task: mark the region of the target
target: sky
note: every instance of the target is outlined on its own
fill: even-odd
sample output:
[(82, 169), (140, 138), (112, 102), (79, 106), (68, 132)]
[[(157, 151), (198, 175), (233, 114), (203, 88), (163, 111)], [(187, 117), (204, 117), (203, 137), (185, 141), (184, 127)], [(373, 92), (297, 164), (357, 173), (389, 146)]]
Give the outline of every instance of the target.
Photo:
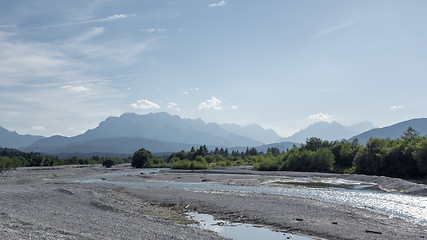
[(165, 112), (187, 118), (200, 118), (206, 122), (248, 124), (255, 123), (274, 130), (285, 138), (317, 121), (336, 121), (345, 125), (368, 121), (381, 127), (414, 118), (427, 117), (427, 0), (396, 1), (392, 0), (268, 0), (76, 0), (1, 0), (0, 5), (0, 126), (20, 134), (73, 136), (94, 128), (109, 116), (118, 116), (127, 112), (146, 114), (153, 112)]

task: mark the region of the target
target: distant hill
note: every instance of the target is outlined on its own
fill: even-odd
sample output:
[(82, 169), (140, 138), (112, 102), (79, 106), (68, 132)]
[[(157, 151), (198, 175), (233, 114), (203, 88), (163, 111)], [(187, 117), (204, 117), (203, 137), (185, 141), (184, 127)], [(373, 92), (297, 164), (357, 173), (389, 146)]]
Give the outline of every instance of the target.
[(47, 138), (41, 139), (28, 146), (20, 149), (27, 151), (35, 151), (51, 153), (82, 152), (99, 152), (126, 153), (132, 153), (139, 148), (143, 147), (154, 153), (159, 152), (173, 152), (183, 150), (188, 150), (193, 146), (206, 145), (210, 147), (233, 147), (237, 146), (248, 147), (262, 146), (262, 142), (248, 136), (256, 137), (258, 133), (264, 140), (269, 139), (276, 139), (277, 134), (271, 130), (266, 130), (257, 125), (253, 125), (245, 127), (230, 124), (224, 127), (215, 123), (206, 123), (200, 119), (185, 119), (165, 113), (152, 113), (144, 115), (140, 115), (133, 113), (126, 113), (118, 117), (110, 117), (100, 123), (98, 127), (87, 131), (83, 134), (72, 137), (54, 136)]
[[(76, 141), (72, 138), (67, 138), (58, 136), (54, 136), (49, 139), (44, 139), (26, 147), (20, 149), (27, 152), (32, 151), (54, 154), (67, 155), (64, 153), (92, 153), (96, 152), (101, 153), (129, 154), (133, 154), (137, 150), (143, 147), (153, 152), (175, 152), (183, 150), (190, 150), (193, 145), (173, 142), (166, 142), (150, 139), (135, 137), (122, 137), (102, 138), (80, 141)], [(60, 140), (58, 144), (55, 140)]]
[(30, 145), (31, 144), (40, 139), (44, 138), (43, 136), (23, 135), (21, 135), (15, 132), (12, 132), (2, 127), (0, 127), (0, 147), (13, 148), (17, 148)]
[(363, 122), (349, 126), (345, 126), (337, 122), (322, 122), (315, 123), (304, 129), (303, 129), (291, 136), (286, 138), (283, 138), (279, 141), (294, 142), (301, 143), (305, 143), (306, 139), (313, 137), (317, 137), (326, 140), (331, 141), (338, 140), (347, 139), (353, 136), (368, 130), (374, 128), (373, 124), (369, 122)]
[(275, 131), (271, 129), (267, 129), (267, 130), (256, 124), (252, 124), (247, 126), (242, 126), (235, 124), (221, 124), (220, 126), (224, 129), (226, 130), (245, 137), (258, 140), (265, 144), (273, 143), (278, 141), (278, 140), (282, 138), (282, 137), (278, 135)]
[(365, 144), (371, 137), (380, 138), (385, 138), (396, 139), (400, 138), (405, 131), (410, 127), (414, 128), (418, 132), (420, 132), (420, 135), (423, 136), (427, 135), (427, 118), (419, 118), (405, 121), (389, 126), (381, 128), (376, 128), (362, 133), (351, 138), (357, 138), (361, 144)]

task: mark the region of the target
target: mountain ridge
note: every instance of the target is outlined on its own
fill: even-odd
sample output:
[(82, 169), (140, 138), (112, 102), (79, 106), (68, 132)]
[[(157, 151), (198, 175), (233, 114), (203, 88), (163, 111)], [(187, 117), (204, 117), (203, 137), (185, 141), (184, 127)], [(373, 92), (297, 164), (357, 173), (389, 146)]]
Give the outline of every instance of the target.
[(15, 148), (23, 147), (24, 146), (29, 145), (40, 139), (44, 138), (43, 136), (39, 136), (26, 134), (27, 135), (21, 135), (14, 131), (13, 132), (6, 129), (2, 127), (0, 127), (0, 147)]
[[(136, 150), (142, 147), (146, 148), (154, 152), (168, 152), (179, 151), (185, 149), (189, 149), (193, 146), (205, 145), (215, 147), (222, 147), (226, 148), (237, 147), (251, 147), (262, 146), (262, 142), (243, 136), (222, 128), (219, 124), (213, 123), (206, 123), (200, 119), (196, 119), (182, 118), (176, 115), (171, 115), (167, 113), (152, 113), (144, 115), (140, 115), (133, 113), (125, 113), (118, 117), (109, 117), (100, 123), (96, 128), (87, 130), (85, 133), (72, 137), (54, 136), (47, 138), (41, 139), (28, 146), (20, 149), (28, 151), (38, 151), (54, 153), (72, 151), (96, 152), (105, 151), (113, 151), (119, 153), (132, 153)], [(133, 142), (138, 142), (138, 148)], [(115, 145), (110, 143), (115, 141)], [(272, 132), (265, 130), (270, 134)]]
[(427, 118), (416, 118), (397, 123), (392, 125), (380, 128), (376, 128), (369, 130), (357, 135), (353, 136), (350, 140), (357, 138), (360, 143), (365, 144), (371, 137), (396, 139), (400, 138), (405, 131), (411, 126), (415, 131), (419, 132), (421, 136), (427, 135)]
[(367, 121), (354, 124), (349, 126), (345, 126), (337, 122), (329, 122), (321, 121), (312, 124), (289, 137), (280, 139), (280, 141), (291, 142), (304, 143), (307, 138), (313, 137), (317, 137), (326, 140), (330, 141), (346, 139), (350, 138), (367, 130), (374, 128), (373, 124)]
[[(183, 150), (188, 150), (193, 146), (205, 145), (211, 148), (220, 147), (232, 149), (246, 149), (246, 147), (256, 147), (260, 152), (270, 147), (279, 147), (282, 151), (304, 142), (308, 137), (318, 137), (325, 140), (337, 140), (358, 138), (363, 145), (370, 137), (399, 138), (410, 125), (423, 136), (427, 134), (427, 118), (412, 119), (382, 128), (373, 128), (366, 131), (359, 132), (374, 125), (369, 122), (363, 122), (347, 126), (334, 122), (317, 122), (287, 138), (282, 138), (272, 142), (264, 142), (275, 139), (280, 135), (269, 129), (265, 129), (256, 124), (245, 126), (240, 126), (236, 124), (228, 124), (206, 123), (200, 118), (196, 119), (184, 118), (166, 113), (153, 113), (142, 115), (134, 113), (125, 113), (117, 117), (111, 116), (100, 122), (96, 128), (87, 130), (85, 133), (71, 137), (66, 137), (57, 135), (49, 137), (26, 135), (21, 135), (0, 127), (0, 146), (15, 148), (25, 151), (33, 151), (51, 153), (76, 152), (114, 152), (122, 154), (131, 154), (142, 146), (153, 152), (171, 152)], [(25, 140), (16, 142), (16, 138)], [(358, 134), (350, 135), (358, 130)]]

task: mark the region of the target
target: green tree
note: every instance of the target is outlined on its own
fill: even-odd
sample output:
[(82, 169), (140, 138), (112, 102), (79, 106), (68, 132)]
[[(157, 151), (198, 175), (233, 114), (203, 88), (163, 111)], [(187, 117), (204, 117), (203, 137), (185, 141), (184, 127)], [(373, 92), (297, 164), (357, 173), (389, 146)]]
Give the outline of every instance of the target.
[(339, 158), (340, 162), (337, 161), (336, 164), (345, 168), (348, 168), (352, 166), (354, 157), (353, 152), (353, 150), (351, 146), (351, 143), (343, 143), (341, 148), (339, 152)]
[(418, 143), (417, 144), (414, 152), (414, 156), (417, 162), (417, 165), (420, 176), (422, 176), (427, 177), (427, 138), (425, 137)]
[(380, 171), (380, 167), (381, 159), (384, 153), (385, 147), (387, 141), (385, 139), (375, 138), (371, 138), (366, 144), (366, 148), (361, 148), (356, 155), (355, 160), (355, 172), (358, 173), (372, 175), (378, 175)]
[(107, 159), (103, 161), (102, 165), (106, 167), (106, 168), (110, 168), (111, 166), (115, 165), (115, 162), (111, 159)]
[(322, 139), (315, 137), (310, 137), (312, 138), (308, 138), (306, 141), (305, 149), (312, 151), (317, 151), (322, 145)]
[(420, 133), (416, 131), (416, 130), (411, 127), (407, 127), (409, 128), (403, 133), (404, 134), (400, 137), (404, 140), (408, 141), (412, 141), (416, 140), (420, 138)]
[(333, 170), (333, 166), (335, 162), (335, 158), (333, 154), (329, 148), (321, 148), (319, 149), (318, 149), (313, 157), (311, 157), (311, 165), (309, 171), (326, 172)]
[(143, 148), (140, 149), (134, 153), (131, 163), (132, 167), (139, 168), (141, 168), (145, 166), (146, 162), (153, 162), (153, 159), (155, 159), (151, 152)]

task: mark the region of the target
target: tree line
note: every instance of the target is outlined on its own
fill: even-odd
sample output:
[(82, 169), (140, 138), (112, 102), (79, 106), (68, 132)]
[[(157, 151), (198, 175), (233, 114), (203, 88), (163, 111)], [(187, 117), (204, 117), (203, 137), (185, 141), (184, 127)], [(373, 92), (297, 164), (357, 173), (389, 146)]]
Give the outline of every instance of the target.
[(112, 158), (108, 158), (96, 156), (92, 156), (91, 158), (85, 158), (73, 157), (69, 158), (61, 159), (55, 156), (49, 156), (41, 153), (35, 152), (22, 152), (18, 150), (14, 149), (6, 148), (0, 148), (0, 171), (8, 170), (20, 167), (45, 166), (72, 165), (102, 164), (107, 167), (117, 164), (124, 163), (129, 163), (131, 160), (131, 158), (122, 158), (116, 157)]
[(205, 144), (196, 148), (192, 147), (190, 151), (182, 151), (173, 153), (163, 158), (156, 157), (149, 151), (143, 148), (135, 152), (132, 158), (109, 158), (94, 156), (90, 158), (82, 158), (74, 157), (63, 159), (33, 152), (27, 153), (14, 149), (0, 148), (0, 171), (7, 170), (18, 167), (39, 166), (52, 166), (74, 164), (103, 164), (106, 168), (117, 164), (130, 162), (133, 167), (170, 167), (176, 169), (202, 169), (225, 166), (252, 165), (256, 170), (283, 171), (329, 172), (338, 173), (351, 173), (406, 178), (427, 178), (427, 136), (420, 137), (420, 134), (410, 127), (402, 135), (399, 139), (391, 139), (371, 138), (364, 146), (355, 139), (350, 142), (345, 140), (331, 142), (314, 137), (307, 139), (305, 143), (298, 147), (296, 146), (285, 152), (273, 147), (268, 149), (266, 153), (260, 152), (255, 148), (248, 148), (244, 151), (230, 151), (226, 148), (219, 148), (209, 151)]
[(307, 139), (305, 144), (293, 148), (278, 158), (268, 158), (255, 164), (254, 167), (259, 170), (273, 170), (298, 171), (348, 173), (375, 175), (404, 178), (425, 178), (427, 175), (427, 137), (420, 137), (420, 134), (410, 127), (402, 135), (399, 139), (390, 139), (372, 138), (364, 145), (359, 144), (356, 138), (350, 142), (345, 140), (329, 142), (315, 137)]
[[(152, 153), (145, 149), (141, 149), (135, 152), (132, 161), (132, 166), (137, 167), (169, 167), (175, 169), (203, 169), (215, 167), (245, 165), (252, 165), (256, 161), (255, 158), (263, 154), (259, 152), (254, 148), (248, 148), (244, 151), (241, 152), (233, 150), (231, 152), (226, 148), (216, 148), (210, 152), (207, 148), (205, 144), (197, 148), (192, 147), (190, 151), (182, 151), (173, 153), (164, 158), (157, 158)], [(279, 149), (275, 148), (269, 148), (269, 152), (273, 151), (275, 154), (279, 154)]]
[(315, 137), (307, 139), (305, 143), (298, 147), (294, 147), (286, 152), (282, 152), (277, 148), (268, 148), (267, 153), (259, 152), (254, 148), (249, 148), (241, 152), (232, 150), (231, 154), (228, 149), (218, 148), (210, 152), (204, 144), (197, 149), (193, 147), (190, 151), (182, 151), (170, 154), (167, 158), (161, 159), (156, 157), (144, 149), (136, 151), (132, 159), (132, 167), (170, 167), (176, 169), (204, 169), (213, 167), (224, 166), (252, 165), (257, 170), (279, 171), (329, 172), (336, 173), (351, 173), (406, 178), (425, 178), (427, 174), (427, 137), (423, 137), (410, 126), (399, 139), (390, 139), (372, 138), (364, 145), (360, 144), (356, 138), (351, 141), (342, 140), (338, 141), (328, 141)]

